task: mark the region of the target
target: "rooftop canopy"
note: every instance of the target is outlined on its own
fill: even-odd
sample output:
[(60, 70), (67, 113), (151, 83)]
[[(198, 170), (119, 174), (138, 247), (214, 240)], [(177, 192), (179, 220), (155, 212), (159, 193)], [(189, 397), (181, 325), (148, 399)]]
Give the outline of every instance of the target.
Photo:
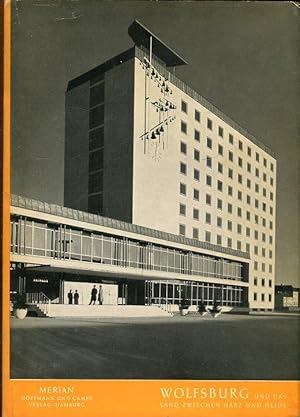
[(136, 20), (129, 26), (128, 31), (129, 35), (137, 46), (143, 46), (148, 49), (150, 48), (150, 37), (152, 37), (152, 50), (154, 55), (155, 55), (164, 62), (165, 62), (166, 66), (172, 66), (185, 65), (188, 63), (163, 42), (155, 35), (139, 22)]

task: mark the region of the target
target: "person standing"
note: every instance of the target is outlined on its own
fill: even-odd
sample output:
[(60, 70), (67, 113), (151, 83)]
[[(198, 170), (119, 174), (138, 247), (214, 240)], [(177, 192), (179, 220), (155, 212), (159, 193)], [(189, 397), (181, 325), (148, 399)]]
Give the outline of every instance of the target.
[(74, 304), (78, 305), (79, 303), (79, 294), (76, 288), (74, 295)]
[(94, 285), (92, 290), (91, 293), (91, 297), (89, 305), (91, 305), (93, 302), (94, 306), (97, 298), (97, 292), (96, 285)]
[(98, 299), (99, 305), (102, 305), (103, 303), (103, 290), (101, 285), (99, 285), (98, 295)]
[(71, 288), (70, 290), (67, 296), (68, 296), (68, 304), (73, 304), (73, 294)]

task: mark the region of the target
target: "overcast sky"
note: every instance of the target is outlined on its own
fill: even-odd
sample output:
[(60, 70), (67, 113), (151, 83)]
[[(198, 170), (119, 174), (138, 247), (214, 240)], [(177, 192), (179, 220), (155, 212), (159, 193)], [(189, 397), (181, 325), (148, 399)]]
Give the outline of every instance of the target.
[(12, 192), (45, 201), (63, 204), (64, 135), (65, 95), (68, 80), (73, 78), (132, 46), (131, 38), (127, 34), (128, 27), (135, 18), (140, 21), (183, 57), (190, 64), (176, 70), (177, 76), (188, 84), (275, 152), (278, 162), (277, 191), (277, 258), (276, 277), (277, 283), (289, 283), (299, 287), (299, 128), (297, 124), (297, 111), (300, 107), (297, 85), (297, 72), (299, 68), (299, 9), (290, 2), (177, 2), (66, 0), (13, 1), (12, 55)]

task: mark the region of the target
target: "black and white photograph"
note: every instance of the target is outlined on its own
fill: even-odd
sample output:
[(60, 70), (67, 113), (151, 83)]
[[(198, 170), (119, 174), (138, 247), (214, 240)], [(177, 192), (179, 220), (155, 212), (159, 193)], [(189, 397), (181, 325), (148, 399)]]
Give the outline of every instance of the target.
[(294, 2), (271, 2), (41, 0), (13, 1), (11, 31), (11, 215), (10, 258), (10, 375), (11, 379), (146, 380), (299, 380), (299, 193), (299, 125), (297, 118), (299, 104), (299, 5)]

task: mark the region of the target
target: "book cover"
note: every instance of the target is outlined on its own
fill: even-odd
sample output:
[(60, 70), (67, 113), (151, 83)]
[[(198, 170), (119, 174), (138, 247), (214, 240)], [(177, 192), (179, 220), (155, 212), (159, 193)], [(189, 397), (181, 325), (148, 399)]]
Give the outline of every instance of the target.
[(299, 4), (295, 2), (183, 2), (52, 0), (12, 1), (3, 4), (4, 39), (3, 86), (2, 276), (2, 376), (3, 417), (88, 416), (169, 417), (208, 416), (295, 417), (299, 415), (299, 240), (298, 127), (296, 110), (299, 106), (298, 80)]

